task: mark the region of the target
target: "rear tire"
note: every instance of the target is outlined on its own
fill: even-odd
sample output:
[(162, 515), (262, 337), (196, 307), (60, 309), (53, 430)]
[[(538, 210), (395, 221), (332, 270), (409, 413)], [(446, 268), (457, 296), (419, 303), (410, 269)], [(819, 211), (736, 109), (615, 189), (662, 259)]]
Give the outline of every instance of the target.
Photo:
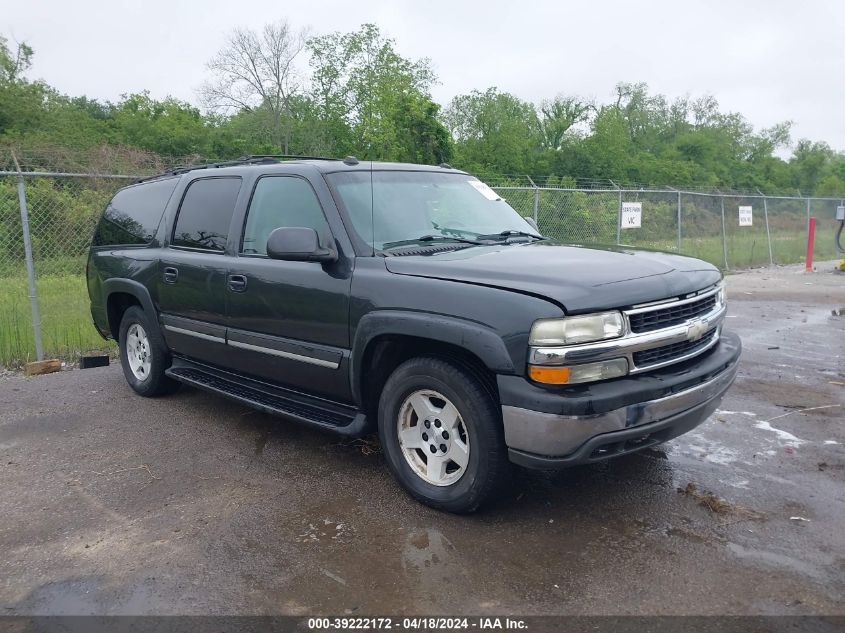
[(500, 409), (494, 399), (475, 375), (468, 370), (439, 358), (419, 357), (407, 361), (398, 367), (387, 380), (380, 398), (378, 416), (380, 439), (391, 473), (408, 493), (419, 501), (437, 509), (458, 513), (469, 513), (479, 508), (502, 484), (509, 465), (503, 434)]
[(166, 376), (164, 372), (171, 365), (171, 358), (157, 326), (140, 306), (131, 306), (124, 313), (120, 323), (118, 340), (121, 364), (125, 378), (134, 391), (143, 397), (153, 397), (175, 392), (180, 384)]

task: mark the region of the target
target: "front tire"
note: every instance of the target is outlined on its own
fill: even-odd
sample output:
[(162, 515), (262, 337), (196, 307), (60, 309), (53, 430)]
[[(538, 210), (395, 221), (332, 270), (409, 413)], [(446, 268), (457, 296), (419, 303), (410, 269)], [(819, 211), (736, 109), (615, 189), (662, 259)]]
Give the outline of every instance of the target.
[(171, 359), (157, 326), (139, 306), (131, 306), (124, 312), (119, 329), (119, 347), (121, 364), (125, 378), (134, 391), (142, 396), (152, 397), (171, 393), (179, 388), (179, 383), (166, 376), (164, 372), (170, 365)]
[(475, 375), (463, 368), (439, 358), (421, 357), (409, 360), (398, 367), (388, 379), (381, 394), (378, 417), (380, 438), (392, 475), (415, 499), (435, 508), (457, 513), (474, 512), (501, 484), (509, 465), (503, 434), (500, 411), (494, 399)]

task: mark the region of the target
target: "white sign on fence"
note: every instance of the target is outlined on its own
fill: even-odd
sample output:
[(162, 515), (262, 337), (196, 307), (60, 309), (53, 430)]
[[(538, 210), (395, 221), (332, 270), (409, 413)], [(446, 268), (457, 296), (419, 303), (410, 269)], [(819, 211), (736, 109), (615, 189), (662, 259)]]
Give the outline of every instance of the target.
[(642, 207), (642, 202), (622, 202), (621, 228), (625, 229), (641, 227)]
[(752, 206), (738, 206), (739, 214), (739, 226), (752, 226)]

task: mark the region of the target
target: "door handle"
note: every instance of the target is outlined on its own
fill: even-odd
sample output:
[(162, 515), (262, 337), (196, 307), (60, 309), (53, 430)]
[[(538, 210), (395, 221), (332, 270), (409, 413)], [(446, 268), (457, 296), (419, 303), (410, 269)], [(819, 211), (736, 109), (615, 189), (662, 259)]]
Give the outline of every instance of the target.
[(247, 276), (240, 274), (231, 274), (228, 278), (228, 285), (230, 290), (234, 292), (245, 292), (247, 288)]
[(173, 267), (165, 267), (163, 270), (163, 279), (165, 283), (172, 284), (176, 284), (178, 277), (178, 270)]

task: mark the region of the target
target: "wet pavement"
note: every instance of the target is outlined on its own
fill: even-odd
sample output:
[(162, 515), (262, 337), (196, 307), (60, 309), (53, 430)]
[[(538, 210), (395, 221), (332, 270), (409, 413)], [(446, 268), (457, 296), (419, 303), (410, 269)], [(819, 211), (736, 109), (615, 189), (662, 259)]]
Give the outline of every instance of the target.
[(394, 483), (373, 443), (341, 440), (188, 388), (169, 398), (144, 401), (128, 389), (118, 366), (0, 382), (0, 606), (6, 614), (739, 614), (845, 614), (845, 317), (831, 314), (845, 307), (845, 275), (785, 268), (732, 275), (729, 280), (729, 327), (742, 335), (745, 350), (738, 380), (717, 412), (700, 428), (655, 450), (597, 465), (551, 474), (517, 470), (510, 486), (483, 512), (466, 518), (440, 513), (413, 502)]

